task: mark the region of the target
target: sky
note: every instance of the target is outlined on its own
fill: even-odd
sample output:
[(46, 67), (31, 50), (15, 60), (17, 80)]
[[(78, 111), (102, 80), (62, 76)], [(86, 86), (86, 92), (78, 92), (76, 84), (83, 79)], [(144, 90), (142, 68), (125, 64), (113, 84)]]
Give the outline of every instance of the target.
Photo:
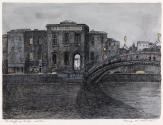
[(146, 41), (155, 42), (157, 39), (157, 33), (161, 33), (161, 4), (157, 3), (119, 3), (115, 4), (107, 3), (72, 3), (67, 4), (59, 3), (61, 4), (53, 3), (3, 3), (2, 12), (2, 28), (3, 34), (10, 30), (15, 29), (29, 28), (32, 29), (46, 29), (46, 24), (57, 24), (65, 20), (70, 20), (74, 21), (78, 23), (83, 23), (88, 25), (91, 31), (93, 29), (99, 31), (104, 31), (108, 33), (108, 38), (113, 38), (121, 42), (121, 47), (124, 43), (124, 36), (127, 36), (127, 44), (130, 45), (139, 41)]

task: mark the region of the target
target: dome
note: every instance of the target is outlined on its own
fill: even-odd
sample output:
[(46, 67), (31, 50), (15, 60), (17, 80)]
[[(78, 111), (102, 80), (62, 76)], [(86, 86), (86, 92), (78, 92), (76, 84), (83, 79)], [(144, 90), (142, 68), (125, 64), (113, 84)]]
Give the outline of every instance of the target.
[(59, 23), (62, 24), (75, 24), (77, 23), (71, 20), (65, 20)]

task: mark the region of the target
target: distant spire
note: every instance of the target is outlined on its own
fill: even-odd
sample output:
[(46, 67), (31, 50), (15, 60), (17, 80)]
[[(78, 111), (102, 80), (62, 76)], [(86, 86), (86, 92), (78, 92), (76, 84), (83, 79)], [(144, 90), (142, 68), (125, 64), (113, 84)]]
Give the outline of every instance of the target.
[(124, 36), (124, 41), (126, 44), (127, 38), (127, 36)]
[(127, 36), (124, 36), (124, 44), (123, 48), (125, 49), (129, 49), (128, 48), (126, 44), (127, 40)]
[(159, 39), (157, 39), (160, 43), (161, 34), (162, 33), (157, 33), (157, 38)]

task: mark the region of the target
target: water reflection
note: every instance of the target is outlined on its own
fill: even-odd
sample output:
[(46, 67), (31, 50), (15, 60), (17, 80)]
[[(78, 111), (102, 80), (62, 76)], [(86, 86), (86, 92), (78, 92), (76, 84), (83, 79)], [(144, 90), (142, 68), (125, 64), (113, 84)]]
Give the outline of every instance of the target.
[[(124, 103), (125, 101), (120, 100), (117, 98), (112, 98), (115, 96), (109, 96), (108, 93), (104, 92), (104, 91), (99, 84), (95, 85), (91, 84), (86, 84), (85, 82), (81, 88), (78, 94), (77, 99), (76, 105), (78, 112), (82, 118), (114, 118), (124, 118), (122, 119), (129, 118), (154, 118), (160, 116), (158, 115), (154, 116), (154, 115), (147, 113), (142, 110), (139, 110), (128, 103)], [(141, 100), (143, 104), (146, 100)], [(144, 105), (146, 105), (146, 106), (150, 105), (150, 103)], [(161, 98), (157, 98), (159, 102), (159, 100)], [(124, 89), (123, 91), (128, 91)], [(134, 100), (130, 100), (130, 102), (132, 101)], [(105, 88), (107, 89), (106, 85)], [(111, 92), (113, 91), (111, 90), (110, 90)], [(159, 108), (158, 108), (159, 110), (161, 109)], [(135, 103), (137, 102), (132, 102)], [(116, 93), (115, 91), (114, 93)], [(121, 96), (120, 94), (119, 96)], [(117, 93), (118, 95), (118, 92)]]

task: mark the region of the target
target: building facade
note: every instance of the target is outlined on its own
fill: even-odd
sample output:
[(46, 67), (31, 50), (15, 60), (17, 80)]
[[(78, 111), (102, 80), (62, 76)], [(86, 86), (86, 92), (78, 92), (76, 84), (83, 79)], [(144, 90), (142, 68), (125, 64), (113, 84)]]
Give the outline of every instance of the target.
[(88, 53), (89, 53), (88, 46), (89, 31), (89, 27), (87, 25), (83, 24), (78, 24), (74, 22), (70, 21), (62, 21), (64, 22), (60, 22), (60, 24), (47, 24), (47, 28), (48, 56), (48, 68), (49, 72), (59, 72), (70, 71), (68, 72), (76, 71), (80, 71), (84, 70), (84, 67), (88, 60), (87, 52)]
[(19, 29), (15, 30), (12, 30), (7, 33), (8, 41), (8, 73), (24, 73), (25, 62), (24, 51), (24, 34), (26, 30), (29, 30), (27, 29)]
[[(17, 30), (12, 30), (7, 33), (7, 44), (8, 42), (7, 49), (7, 56), (3, 58), (5, 60), (7, 57), (7, 65), (8, 67), (7, 72), (11, 74), (12, 73), (17, 73), (15, 74), (24, 73), (37, 73), (46, 72), (47, 68), (47, 44), (46, 35), (47, 35), (46, 31), (40, 30), (21, 29), (15, 29)], [(5, 42), (5, 39), (2, 41)], [(2, 46), (5, 47), (5, 45)]]
[(107, 57), (109, 57), (110, 58), (115, 56), (119, 54), (120, 42), (115, 40), (112, 38), (107, 38), (107, 41), (105, 42), (105, 46), (107, 53)]
[(137, 41), (137, 49), (138, 51), (142, 51), (143, 49), (151, 47), (150, 46), (150, 42), (148, 41)]
[(3, 52), (2, 63), (2, 67), (3, 65), (2, 70), (3, 74), (7, 74), (8, 72), (8, 57), (7, 59), (8, 55), (8, 41), (7, 34), (4, 34), (2, 37), (2, 42)]
[(93, 30), (89, 31), (89, 27), (85, 24), (79, 24), (75, 22), (66, 20), (57, 24), (46, 24), (46, 30), (42, 30), (18, 29), (10, 31), (6, 33), (8, 34), (3, 36), (3, 73), (25, 73), (29, 74), (34, 73), (69, 73), (82, 72), (87, 69), (88, 65), (92, 66), (97, 63), (103, 62), (106, 58), (114, 56), (119, 52), (119, 48), (120, 44), (119, 42), (111, 38), (107, 38), (107, 33), (102, 31), (95, 31)]
[(97, 63), (101, 62), (105, 59), (106, 51), (105, 47), (105, 43), (107, 39), (107, 34), (106, 32), (98, 31), (91, 30), (89, 33), (89, 62), (95, 64), (93, 63)]
[(137, 48), (134, 42), (132, 45), (132, 46), (129, 47), (129, 52), (132, 53), (136, 53), (137, 52)]
[(45, 73), (47, 70), (47, 63), (48, 65), (47, 58), (47, 48), (48, 50), (47, 45), (47, 39), (46, 41), (47, 34), (45, 30), (40, 30), (34, 29), (36, 30), (25, 31), (24, 40), (24, 50), (25, 66), (25, 73)]

